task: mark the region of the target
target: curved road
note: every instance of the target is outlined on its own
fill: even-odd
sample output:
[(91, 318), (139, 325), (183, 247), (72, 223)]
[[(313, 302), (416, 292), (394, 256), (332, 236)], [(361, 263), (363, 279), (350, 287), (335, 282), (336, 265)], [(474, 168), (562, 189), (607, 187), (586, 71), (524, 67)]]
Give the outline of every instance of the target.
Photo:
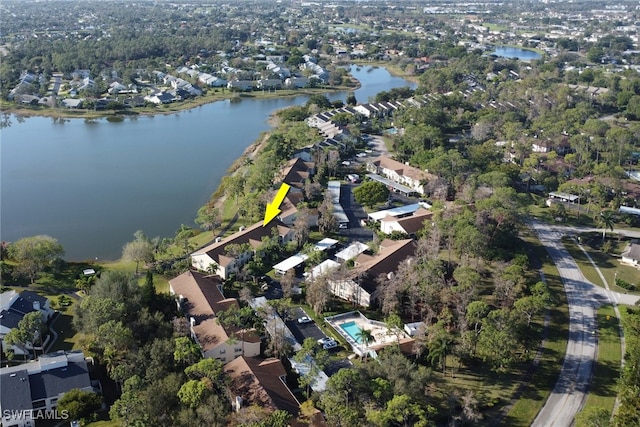
[[(593, 365), (597, 355), (596, 312), (599, 305), (606, 303), (634, 304), (640, 297), (612, 292), (596, 286), (587, 280), (582, 274), (574, 260), (561, 243), (561, 237), (566, 234), (592, 230), (572, 227), (554, 226), (532, 221), (531, 226), (535, 231), (557, 267), (563, 282), (568, 301), (570, 322), (569, 327), (569, 334), (566, 352), (560, 375), (552, 392), (544, 406), (538, 414), (532, 425), (536, 427), (568, 427), (572, 425), (576, 414), (581, 408), (586, 398), (591, 378)], [(640, 236), (636, 231), (630, 234)]]

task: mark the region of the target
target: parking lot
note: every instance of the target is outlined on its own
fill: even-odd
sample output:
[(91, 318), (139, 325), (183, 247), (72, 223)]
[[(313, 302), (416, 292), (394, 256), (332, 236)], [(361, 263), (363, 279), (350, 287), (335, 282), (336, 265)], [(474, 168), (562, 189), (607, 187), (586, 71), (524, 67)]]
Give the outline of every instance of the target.
[(298, 307), (293, 310), (290, 319), (285, 323), (301, 345), (306, 338), (312, 338), (316, 341), (325, 337), (325, 335), (319, 327), (312, 321), (308, 323), (298, 323), (298, 319), (299, 319), (307, 315), (302, 308)]

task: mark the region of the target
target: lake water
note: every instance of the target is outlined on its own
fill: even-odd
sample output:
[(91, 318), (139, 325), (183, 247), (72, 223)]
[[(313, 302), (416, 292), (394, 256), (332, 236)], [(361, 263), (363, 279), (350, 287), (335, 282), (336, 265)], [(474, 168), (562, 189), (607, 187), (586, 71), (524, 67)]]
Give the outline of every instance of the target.
[(494, 51), (489, 54), (494, 55), (501, 57), (508, 58), (514, 58), (526, 61), (536, 60), (541, 58), (541, 56), (538, 52), (531, 50), (512, 47), (500, 46), (501, 47), (496, 47)]
[[(120, 122), (112, 122), (102, 119), (90, 123), (82, 119), (71, 119), (61, 123), (46, 117), (32, 117), (18, 123), (14, 117), (10, 126), (1, 130), (0, 155), (0, 237), (3, 242), (39, 234), (47, 234), (56, 238), (64, 246), (67, 260), (119, 259), (123, 245), (132, 239), (135, 230), (143, 230), (147, 236), (172, 237), (182, 223), (192, 225), (197, 209), (207, 201), (234, 160), (269, 127), (266, 120), (274, 110), (294, 105), (304, 105), (307, 96), (259, 100), (244, 99), (238, 103), (222, 101), (174, 114), (128, 118)], [(354, 93), (358, 102), (365, 102), (380, 91), (403, 86), (416, 87), (405, 80), (391, 75), (383, 68), (352, 67), (352, 73), (363, 85)], [(329, 94), (331, 100), (346, 100), (347, 92)]]

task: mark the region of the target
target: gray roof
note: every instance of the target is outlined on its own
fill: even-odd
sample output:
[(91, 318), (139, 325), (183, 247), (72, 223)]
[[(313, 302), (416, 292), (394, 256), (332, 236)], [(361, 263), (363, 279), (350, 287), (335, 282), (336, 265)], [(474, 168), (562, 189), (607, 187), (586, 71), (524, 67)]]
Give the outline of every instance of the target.
[(34, 311), (33, 303), (37, 301), (40, 305), (40, 307), (44, 307), (47, 301), (47, 299), (31, 291), (25, 290), (20, 293), (20, 297), (12, 304), (11, 309), (19, 312), (25, 314)]
[(0, 375), (0, 408), (3, 410), (16, 410), (31, 409), (32, 407), (31, 391), (28, 379), (28, 373), (26, 369), (25, 369), (4, 373)]
[(640, 244), (631, 243), (625, 250), (622, 255), (628, 258), (633, 260), (640, 261)]
[(0, 313), (0, 325), (7, 328), (12, 329), (17, 328), (19, 322), (23, 319), (23, 315), (16, 312), (12, 310), (6, 311), (8, 310), (2, 310)]
[(91, 385), (86, 362), (69, 362), (66, 367), (61, 367), (34, 374), (29, 376), (29, 380), (31, 391), (31, 396), (34, 401), (36, 400), (54, 397), (75, 388), (82, 389), (91, 387)]

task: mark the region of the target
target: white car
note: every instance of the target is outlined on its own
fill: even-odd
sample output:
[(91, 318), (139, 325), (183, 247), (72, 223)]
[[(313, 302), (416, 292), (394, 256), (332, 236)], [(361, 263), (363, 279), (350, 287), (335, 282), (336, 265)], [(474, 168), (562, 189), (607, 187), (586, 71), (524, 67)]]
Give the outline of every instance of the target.
[(324, 350), (325, 349), (329, 349), (337, 347), (337, 343), (334, 338), (328, 337), (323, 338), (318, 340), (318, 344), (322, 346)]
[(311, 321), (313, 320), (306, 316), (303, 316), (299, 318), (298, 317), (297, 322), (300, 324), (304, 324), (309, 323), (313, 322)]

